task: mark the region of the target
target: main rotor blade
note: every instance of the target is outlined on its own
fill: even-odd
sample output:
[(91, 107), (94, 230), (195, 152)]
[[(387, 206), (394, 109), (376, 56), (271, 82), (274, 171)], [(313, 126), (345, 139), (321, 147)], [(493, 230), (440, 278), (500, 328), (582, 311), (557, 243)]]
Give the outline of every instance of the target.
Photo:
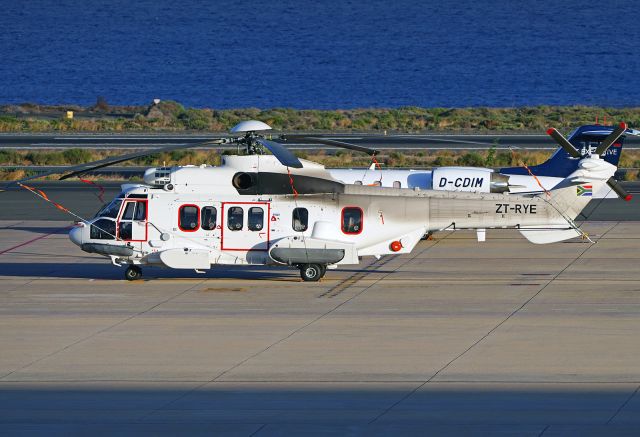
[(378, 152), (377, 150), (373, 149), (367, 147), (341, 141), (323, 138), (306, 136), (304, 135), (282, 135), (280, 138), (285, 141), (294, 141), (302, 143), (315, 144), (323, 144), (347, 149), (366, 153), (374, 157)]
[(90, 171), (109, 166), (118, 163), (150, 155), (178, 150), (204, 146), (204, 145), (215, 144), (219, 144), (225, 140), (223, 139), (216, 140), (211, 140), (204, 142), (189, 144), (174, 145), (163, 148), (150, 150), (140, 151), (118, 156), (106, 158), (102, 160), (91, 162), (68, 168), (64, 171), (74, 170), (70, 173), (66, 174), (59, 178), (59, 180), (63, 180), (86, 173)]
[(549, 135), (572, 157), (576, 158), (580, 158), (581, 156), (580, 152), (576, 148), (559, 132), (555, 128), (551, 128), (547, 130), (547, 134)]
[(627, 124), (623, 122), (615, 129), (614, 129), (612, 133), (608, 135), (596, 149), (595, 153), (600, 156), (607, 151), (609, 147), (617, 141), (625, 132), (627, 128)]
[(226, 141), (224, 139), (217, 139), (204, 142), (189, 144), (172, 145), (167, 147), (156, 149), (140, 151), (130, 153), (81, 164), (76, 165), (50, 171), (22, 179), (11, 183), (10, 185), (44, 177), (49, 175), (67, 173), (58, 179), (63, 180), (86, 173), (90, 171), (126, 161), (150, 155), (177, 150), (203, 146), (211, 144), (219, 144)]
[(632, 199), (632, 195), (627, 192), (617, 180), (612, 177), (607, 180), (607, 183), (617, 195), (621, 198), (626, 201), (630, 201)]
[(273, 155), (277, 158), (279, 162), (285, 166), (295, 168), (302, 168), (303, 166), (299, 159), (288, 149), (282, 145), (273, 141), (258, 138), (257, 141), (265, 147), (272, 152)]

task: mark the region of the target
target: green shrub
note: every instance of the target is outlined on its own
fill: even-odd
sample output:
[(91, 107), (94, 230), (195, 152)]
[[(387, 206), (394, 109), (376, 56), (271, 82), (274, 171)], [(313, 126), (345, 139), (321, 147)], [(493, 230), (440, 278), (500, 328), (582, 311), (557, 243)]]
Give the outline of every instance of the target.
[(207, 129), (210, 125), (211, 120), (204, 111), (200, 110), (193, 109), (189, 109), (181, 113), (178, 118), (182, 125), (188, 129), (195, 130), (203, 130)]
[(485, 164), (484, 158), (479, 154), (475, 152), (471, 152), (465, 154), (458, 158), (457, 164), (463, 166), (484, 166)]
[(10, 150), (0, 150), (0, 164), (4, 165), (13, 164), (20, 164), (22, 161), (22, 156), (18, 153), (14, 151)]
[(455, 161), (453, 157), (451, 156), (439, 156), (433, 161), (432, 165), (437, 167), (454, 165)]
[(34, 165), (63, 165), (66, 163), (62, 152), (39, 152), (33, 151), (29, 152), (25, 155), (25, 159), (30, 162)]
[(65, 163), (74, 165), (75, 164), (79, 164), (92, 161), (92, 153), (84, 149), (75, 148), (73, 149), (68, 149), (61, 153), (66, 162)]

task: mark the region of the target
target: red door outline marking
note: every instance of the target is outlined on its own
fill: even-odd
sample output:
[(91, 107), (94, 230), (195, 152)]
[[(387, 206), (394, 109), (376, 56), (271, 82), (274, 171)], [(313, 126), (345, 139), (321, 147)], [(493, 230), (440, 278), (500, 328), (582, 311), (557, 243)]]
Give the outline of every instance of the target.
[[(224, 231), (225, 227), (224, 217), (226, 208), (225, 205), (266, 205), (267, 209), (267, 213), (266, 217), (271, 217), (270, 206), (270, 202), (222, 202), (221, 205), (221, 250), (234, 251), (268, 251), (270, 246), (270, 224), (267, 220), (267, 232), (266, 249), (240, 248), (225, 248), (224, 245), (225, 242), (224, 237)], [(248, 232), (254, 232), (253, 230)]]

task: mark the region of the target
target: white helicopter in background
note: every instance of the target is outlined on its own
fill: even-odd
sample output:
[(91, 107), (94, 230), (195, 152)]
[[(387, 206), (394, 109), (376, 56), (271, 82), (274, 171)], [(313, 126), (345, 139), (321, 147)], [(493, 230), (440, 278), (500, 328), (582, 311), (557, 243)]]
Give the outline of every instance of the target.
[[(478, 167), (439, 167), (432, 170), (382, 169), (374, 163), (368, 169), (329, 169), (330, 174), (342, 182), (350, 184), (403, 188), (415, 188), (448, 191), (520, 194), (542, 192), (556, 186), (567, 176), (577, 169), (579, 160), (593, 153), (600, 155), (606, 161), (617, 167), (621, 154), (624, 140), (626, 135), (640, 136), (640, 131), (627, 128), (625, 123), (618, 126), (587, 125), (581, 126), (570, 133), (567, 140), (553, 128), (546, 131), (560, 146), (545, 163), (528, 167), (523, 166), (502, 168), (497, 170)], [(615, 179), (611, 179), (606, 186), (592, 192), (592, 198), (621, 198), (629, 202), (632, 197)], [(337, 146), (344, 143), (326, 138), (311, 138), (304, 136), (286, 135), (285, 140), (303, 143), (320, 143)], [(371, 148), (368, 153), (375, 152)]]
[[(248, 121), (239, 124), (230, 131), (238, 137), (216, 139), (202, 144), (173, 146), (152, 151), (142, 151), (67, 168), (64, 179), (113, 164), (153, 153), (211, 144), (235, 143), (245, 148), (246, 156), (224, 156), (221, 167), (193, 166), (153, 168), (145, 171), (144, 184), (123, 184), (121, 193), (91, 219), (70, 230), (70, 239), (84, 251), (102, 255), (118, 266), (126, 266), (125, 278), (131, 280), (141, 278), (141, 266), (148, 265), (203, 271), (214, 265), (287, 265), (298, 268), (303, 281), (316, 281), (323, 277), (327, 268), (359, 263), (362, 257), (409, 253), (425, 233), (448, 229), (516, 228), (531, 242), (540, 244), (555, 242), (583, 235), (573, 220), (591, 199), (584, 192), (600, 188), (613, 177), (617, 167), (592, 154), (581, 158), (576, 170), (546, 194), (523, 195), (496, 193), (474, 193), (351, 185), (336, 180), (322, 165), (298, 158), (278, 142), (266, 140), (262, 132), (271, 128), (262, 122)], [(348, 144), (339, 145), (356, 150), (365, 148)], [(264, 154), (267, 148), (273, 155)]]

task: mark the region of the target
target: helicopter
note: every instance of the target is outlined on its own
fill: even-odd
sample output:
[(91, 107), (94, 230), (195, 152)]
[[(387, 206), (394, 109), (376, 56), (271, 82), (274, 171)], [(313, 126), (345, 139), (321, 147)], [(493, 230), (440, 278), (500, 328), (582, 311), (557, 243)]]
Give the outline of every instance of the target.
[[(515, 228), (532, 243), (545, 244), (585, 235), (573, 221), (591, 199), (590, 193), (608, 183), (617, 167), (600, 158), (616, 139), (612, 138), (594, 152), (581, 157), (575, 170), (548, 192), (528, 195), (442, 191), (344, 184), (335, 179), (323, 165), (296, 157), (282, 142), (266, 139), (264, 132), (272, 129), (263, 122), (251, 120), (240, 123), (230, 130), (234, 137), (214, 139), (203, 144), (233, 143), (245, 148), (245, 155), (224, 155), (220, 166), (188, 166), (151, 168), (145, 171), (144, 183), (122, 185), (122, 192), (91, 219), (80, 222), (69, 233), (70, 240), (84, 251), (105, 256), (116, 266), (126, 266), (124, 277), (128, 280), (141, 279), (143, 265), (203, 271), (215, 265), (282, 265), (298, 268), (303, 281), (318, 281), (331, 269), (344, 265), (357, 265), (363, 257), (410, 253), (425, 233), (450, 229)], [(65, 179), (116, 163), (153, 153), (201, 145), (177, 145), (151, 151), (141, 151), (69, 167), (60, 179)], [(340, 147), (371, 153), (376, 152), (361, 146), (341, 142)]]

